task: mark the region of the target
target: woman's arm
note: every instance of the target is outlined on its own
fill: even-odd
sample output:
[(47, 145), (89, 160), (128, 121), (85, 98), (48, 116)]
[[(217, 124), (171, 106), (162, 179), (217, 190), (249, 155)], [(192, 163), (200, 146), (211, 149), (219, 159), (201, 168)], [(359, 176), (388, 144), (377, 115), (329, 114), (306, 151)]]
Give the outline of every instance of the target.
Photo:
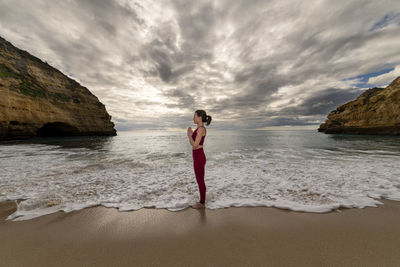
[(194, 141), (191, 135), (188, 135), (190, 143), (191, 143), (192, 147), (196, 149), (198, 147), (201, 140), (202, 136), (205, 131), (204, 128), (200, 127), (197, 131), (196, 141), (195, 139)]

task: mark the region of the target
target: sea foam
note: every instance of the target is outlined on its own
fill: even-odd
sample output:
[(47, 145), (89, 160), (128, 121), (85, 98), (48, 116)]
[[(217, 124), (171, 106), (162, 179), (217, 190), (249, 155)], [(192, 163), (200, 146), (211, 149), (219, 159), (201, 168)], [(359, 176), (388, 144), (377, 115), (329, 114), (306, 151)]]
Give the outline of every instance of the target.
[[(121, 211), (137, 210), (143, 208), (162, 208), (171, 211), (177, 211), (187, 208), (199, 200), (199, 192), (194, 174), (191, 150), (173, 151), (154, 151), (139, 150), (127, 157), (122, 157), (117, 150), (100, 151), (87, 148), (67, 148), (50, 145), (13, 145), (2, 147), (1, 160), (3, 174), (0, 180), (0, 201), (23, 199), (18, 205), (17, 210), (5, 219), (15, 221), (26, 220), (60, 211), (68, 212), (98, 205), (116, 208)], [(258, 206), (273, 207), (295, 211), (322, 213), (338, 210), (340, 207), (353, 208), (375, 207), (382, 204), (379, 199), (384, 198), (400, 201), (400, 154), (395, 151), (381, 150), (322, 147), (313, 148), (275, 145), (262, 148), (253, 147), (211, 152), (205, 151), (207, 159), (205, 177), (207, 190), (206, 207), (212, 209), (231, 207)]]

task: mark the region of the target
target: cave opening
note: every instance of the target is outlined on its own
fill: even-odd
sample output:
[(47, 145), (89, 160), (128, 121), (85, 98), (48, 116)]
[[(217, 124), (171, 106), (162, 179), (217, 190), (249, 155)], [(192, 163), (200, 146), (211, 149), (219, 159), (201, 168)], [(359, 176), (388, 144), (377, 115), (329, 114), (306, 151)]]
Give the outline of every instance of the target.
[(80, 131), (75, 127), (67, 123), (61, 122), (51, 122), (49, 123), (45, 123), (42, 127), (37, 130), (37, 136), (43, 137), (56, 136), (66, 136), (77, 135)]

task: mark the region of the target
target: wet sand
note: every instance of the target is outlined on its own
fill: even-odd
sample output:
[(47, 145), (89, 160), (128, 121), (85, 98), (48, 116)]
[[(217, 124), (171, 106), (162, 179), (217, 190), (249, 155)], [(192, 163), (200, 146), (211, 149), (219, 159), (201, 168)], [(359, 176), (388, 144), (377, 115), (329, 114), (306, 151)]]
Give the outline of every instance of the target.
[(400, 201), (380, 200), (384, 205), (359, 209), (345, 209), (324, 214), (298, 212), (271, 207), (236, 207), (214, 210), (197, 210), (190, 208), (176, 212), (160, 209), (144, 208), (137, 211), (127, 211), (121, 212), (116, 209), (98, 206), (68, 213), (60, 212), (25, 221), (5, 221), (5, 218), (15, 210), (15, 202), (9, 201), (0, 203), (0, 266), (7, 266), (353, 266), (400, 266)]

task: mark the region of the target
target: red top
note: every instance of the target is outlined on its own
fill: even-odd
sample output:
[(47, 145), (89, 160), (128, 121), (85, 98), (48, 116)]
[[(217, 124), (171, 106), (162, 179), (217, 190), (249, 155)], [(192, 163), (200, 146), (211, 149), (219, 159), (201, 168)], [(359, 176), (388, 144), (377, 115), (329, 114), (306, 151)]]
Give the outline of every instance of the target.
[[(193, 140), (196, 140), (197, 132), (198, 128), (193, 132), (192, 136)], [(199, 145), (203, 145), (205, 137), (205, 136), (206, 135), (202, 136), (202, 138), (199, 144)], [(206, 129), (205, 127), (201, 126), (199, 127), (204, 127), (202, 128)]]

